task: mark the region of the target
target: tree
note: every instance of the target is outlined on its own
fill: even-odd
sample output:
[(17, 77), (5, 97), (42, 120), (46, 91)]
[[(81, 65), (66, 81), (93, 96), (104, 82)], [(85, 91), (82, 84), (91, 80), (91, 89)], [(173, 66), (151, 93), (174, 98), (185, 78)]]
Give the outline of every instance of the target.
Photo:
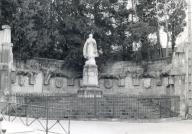
[(36, 51), (34, 51), (35, 47), (34, 45), (36, 41), (37, 37), (37, 32), (35, 29), (35, 25), (33, 17), (38, 14), (35, 11), (37, 7), (34, 7), (33, 4), (35, 4), (36, 1), (30, 0), (23, 1), (15, 0), (10, 1), (6, 0), (3, 0), (2, 3), (2, 19), (1, 24), (7, 24), (11, 26), (12, 30), (12, 41), (14, 44), (13, 48), (14, 56), (18, 58), (28, 58), (35, 55), (36, 53)]
[[(152, 46), (157, 46), (158, 50), (159, 49), (161, 48), (159, 38), (159, 31), (158, 22), (156, 16), (156, 2), (153, 0), (139, 0), (137, 5), (136, 6), (136, 11), (137, 21), (133, 22), (129, 27), (129, 31), (131, 31), (131, 33), (132, 37), (135, 42), (141, 42), (142, 45), (141, 46), (142, 60), (149, 60), (150, 58), (150, 49), (152, 49)], [(153, 34), (156, 33), (157, 39), (157, 43), (153, 44), (148, 37), (149, 37), (150, 34)]]
[[(151, 0), (139, 0), (139, 1), (136, 7), (137, 7), (136, 14), (138, 18), (138, 22), (135, 22), (137, 26), (137, 23), (144, 24), (139, 28), (138, 32), (133, 31), (134, 34), (139, 35), (138, 38), (140, 39), (144, 39), (146, 43), (142, 42), (142, 52), (143, 51), (149, 51), (149, 50), (151, 46), (161, 50), (159, 30), (159, 26), (163, 26), (165, 31), (166, 33), (167, 31), (168, 40), (170, 39), (169, 34), (171, 34), (171, 37), (172, 49), (174, 49), (176, 39), (179, 34), (183, 31), (186, 24), (185, 25), (185, 20), (184, 20), (186, 16), (185, 13), (185, 7), (184, 0), (180, 1), (166, 0), (155, 0), (157, 1)], [(157, 43), (155, 44), (151, 44), (149, 40), (147, 42), (147, 37), (149, 37), (145, 35), (153, 34), (151, 33), (156, 33), (157, 39)], [(146, 46), (148, 43), (147, 47), (143, 47), (144, 45)], [(147, 32), (146, 31), (145, 29), (148, 29)], [(144, 36), (140, 36), (140, 35), (144, 35)], [(145, 28), (142, 28), (142, 27), (146, 27)], [(148, 55), (150, 55), (149, 52)]]
[(184, 31), (184, 27), (186, 26), (185, 17), (186, 19), (186, 12), (185, 14), (186, 6), (186, 1), (184, 0), (159, 0), (158, 5), (158, 16), (160, 20), (160, 24), (165, 27), (165, 32), (167, 32), (168, 38), (168, 43), (171, 39), (172, 51), (174, 51), (175, 43), (176, 43), (176, 39), (179, 34)]
[[(149, 58), (151, 46), (158, 46), (160, 42), (154, 43), (147, 37), (155, 32), (158, 38), (158, 24), (159, 18), (163, 18), (164, 14), (157, 17), (156, 4), (153, 0), (138, 0), (140, 1), (137, 5), (137, 10), (131, 9), (127, 9), (127, 0), (53, 0), (55, 1), (47, 0), (2, 0), (2, 14), (0, 23), (11, 25), (12, 29), (12, 39), (14, 46), (13, 48), (15, 57), (24, 58), (22, 59), (37, 57), (49, 58), (65, 60), (65, 65), (72, 66), (78, 69), (82, 70), (84, 59), (82, 53), (82, 48), (89, 33), (93, 33), (98, 45), (98, 50), (100, 55), (96, 62), (100, 65), (109, 60), (114, 60), (114, 57), (118, 57), (118, 60), (131, 60), (133, 57), (132, 46), (134, 42), (142, 42), (142, 49), (143, 57)], [(169, 32), (172, 30), (172, 38), (173, 43), (178, 34), (181, 32), (184, 25), (179, 25), (184, 23), (182, 19), (185, 15), (181, 8), (170, 14)], [(136, 15), (136, 20), (133, 22), (132, 15)], [(173, 14), (180, 14), (181, 18), (176, 16)], [(162, 21), (161, 25), (164, 26), (164, 22)]]

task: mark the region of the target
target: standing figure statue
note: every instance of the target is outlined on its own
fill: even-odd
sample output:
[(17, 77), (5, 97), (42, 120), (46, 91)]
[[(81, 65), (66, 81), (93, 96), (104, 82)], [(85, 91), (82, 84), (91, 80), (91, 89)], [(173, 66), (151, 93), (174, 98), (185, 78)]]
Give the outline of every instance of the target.
[(86, 63), (84, 64), (87, 65), (96, 65), (95, 58), (96, 57), (98, 57), (97, 45), (95, 39), (94, 39), (92, 34), (89, 34), (89, 37), (86, 41), (84, 45), (83, 51), (83, 55), (85, 59), (87, 59)]

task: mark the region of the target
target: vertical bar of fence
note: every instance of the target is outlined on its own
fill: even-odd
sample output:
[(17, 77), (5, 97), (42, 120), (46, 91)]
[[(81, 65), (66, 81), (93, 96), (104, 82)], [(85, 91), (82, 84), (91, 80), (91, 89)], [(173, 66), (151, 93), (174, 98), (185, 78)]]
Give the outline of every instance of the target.
[(161, 97), (159, 100), (159, 105), (160, 115), (160, 119), (162, 117), (161, 113), (162, 115), (161, 106)]
[(46, 134), (48, 134), (48, 128), (49, 130), (48, 125), (48, 115), (49, 117), (48, 112), (48, 96), (46, 94), (45, 99), (46, 99), (45, 104), (46, 118)]
[(10, 108), (11, 104), (9, 99), (7, 110), (8, 117), (8, 121), (10, 121), (10, 112), (9, 114), (10, 110)]
[(8, 98), (6, 110), (6, 114), (8, 115), (8, 122), (9, 120), (9, 112), (8, 114), (9, 106), (9, 100), (10, 96), (9, 94)]
[(112, 115), (113, 119), (115, 115), (115, 107), (114, 100), (116, 99), (113, 95), (112, 102)]
[(137, 99), (137, 119), (141, 118), (140, 117), (139, 111), (140, 113), (139, 108), (140, 110), (139, 105), (139, 101), (138, 101), (140, 98), (138, 95), (136, 101)]
[(26, 126), (28, 126), (28, 112), (27, 114), (28, 104), (29, 102), (28, 97), (26, 97), (25, 108), (26, 121)]
[(70, 125), (71, 125), (70, 121), (70, 117), (69, 116), (68, 128), (68, 134), (70, 134)]
[(97, 117), (97, 113), (96, 115), (97, 111), (97, 104), (96, 100), (97, 102), (96, 97), (96, 93), (94, 93), (94, 115), (96, 119)]
[(169, 111), (169, 116), (172, 117), (172, 97), (168, 98), (169, 100), (169, 109), (168, 107)]
[(176, 105), (177, 109), (177, 113), (179, 116), (180, 110), (180, 102), (181, 100), (180, 99), (182, 98), (178, 97), (177, 100)]

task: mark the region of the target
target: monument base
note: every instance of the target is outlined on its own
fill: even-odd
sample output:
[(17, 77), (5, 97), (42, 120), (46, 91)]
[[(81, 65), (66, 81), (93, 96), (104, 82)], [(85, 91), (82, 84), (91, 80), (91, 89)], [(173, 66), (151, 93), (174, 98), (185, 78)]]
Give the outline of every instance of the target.
[(97, 65), (88, 65), (90, 64), (84, 66), (83, 75), (83, 84), (82, 82), (83, 86), (84, 87), (98, 87), (98, 72)]
[(93, 98), (97, 97), (98, 98), (102, 97), (102, 92), (99, 87), (98, 80), (98, 72), (97, 65), (95, 64), (87, 64), (84, 66), (83, 75), (83, 79), (82, 86), (78, 91), (78, 97), (89, 98)]

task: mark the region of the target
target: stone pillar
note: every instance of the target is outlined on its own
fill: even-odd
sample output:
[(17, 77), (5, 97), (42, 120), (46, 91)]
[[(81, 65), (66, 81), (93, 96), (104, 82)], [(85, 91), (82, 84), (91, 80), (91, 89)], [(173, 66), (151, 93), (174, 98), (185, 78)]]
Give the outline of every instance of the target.
[(11, 82), (10, 75), (13, 68), (13, 59), (12, 46), (13, 46), (11, 42), (11, 30), (10, 26), (6, 25), (3, 25), (2, 28), (4, 30), (0, 31), (0, 49), (0, 95), (1, 99), (6, 94), (11, 92)]
[(1, 57), (2, 61), (0, 62), (6, 65), (8, 65), (9, 70), (11, 70), (13, 65), (13, 57), (12, 48), (13, 44), (11, 42), (11, 28), (7, 25), (3, 25), (2, 27), (3, 31), (3, 35), (2, 50), (2, 59)]

